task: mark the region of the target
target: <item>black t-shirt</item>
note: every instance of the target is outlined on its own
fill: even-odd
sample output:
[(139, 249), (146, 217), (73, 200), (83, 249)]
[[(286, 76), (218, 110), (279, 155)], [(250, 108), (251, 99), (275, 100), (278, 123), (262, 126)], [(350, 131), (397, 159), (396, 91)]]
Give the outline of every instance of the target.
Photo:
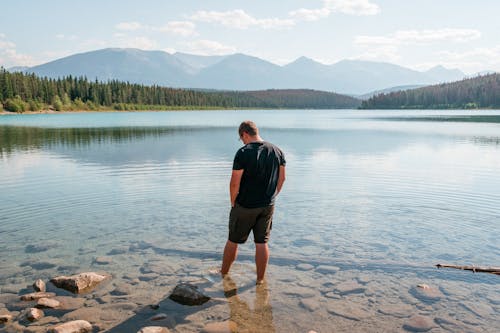
[(249, 208), (263, 207), (273, 205), (276, 194), (280, 166), (286, 164), (284, 153), (276, 146), (268, 142), (252, 142), (239, 149), (235, 156), (233, 164), (233, 170), (244, 170), (240, 184), (239, 193), (236, 199), (237, 203), (244, 207)]

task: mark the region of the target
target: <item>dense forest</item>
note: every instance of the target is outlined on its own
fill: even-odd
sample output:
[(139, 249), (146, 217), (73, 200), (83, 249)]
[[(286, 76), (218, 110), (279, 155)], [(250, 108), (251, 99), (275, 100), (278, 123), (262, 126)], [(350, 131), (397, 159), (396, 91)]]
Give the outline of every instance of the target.
[(455, 82), (429, 86), (420, 88), (377, 95), (363, 102), (361, 108), (368, 109), (465, 109), (488, 108), (500, 108), (500, 74), (496, 73), (462, 80)]
[(209, 91), (177, 89), (155, 86), (147, 86), (112, 80), (108, 82), (90, 81), (84, 77), (67, 77), (56, 79), (38, 77), (33, 74), (18, 72), (11, 73), (0, 67), (0, 104), (5, 111), (17, 112), (47, 110), (65, 111), (74, 110), (157, 110), (180, 109), (258, 108), (308, 108), (317, 109), (340, 108), (355, 108), (360, 105), (360, 101), (351, 97), (333, 93), (310, 90), (274, 90), (243, 92), (229, 91)]

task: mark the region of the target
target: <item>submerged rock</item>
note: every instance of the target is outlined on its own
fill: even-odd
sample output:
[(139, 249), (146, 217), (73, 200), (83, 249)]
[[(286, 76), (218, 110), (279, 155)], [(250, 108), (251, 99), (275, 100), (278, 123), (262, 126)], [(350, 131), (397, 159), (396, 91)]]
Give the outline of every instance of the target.
[(228, 320), (221, 322), (214, 322), (206, 324), (201, 332), (204, 333), (228, 333), (237, 332), (238, 330), (237, 324), (234, 321)]
[(107, 265), (113, 263), (113, 262), (112, 258), (108, 257), (96, 257), (93, 262), (96, 264), (101, 265)]
[(415, 332), (425, 332), (431, 330), (431, 329), (436, 326), (434, 325), (432, 320), (427, 317), (426, 317), (419, 315), (413, 315), (403, 326), (403, 328), (408, 331)]
[(36, 292), (45, 292), (46, 290), (46, 285), (44, 281), (40, 279), (38, 279), (34, 282), (33, 287)]
[(367, 289), (362, 285), (357, 282), (358, 281), (351, 280), (353, 281), (346, 281), (339, 284), (335, 287), (336, 290), (339, 294), (344, 295), (355, 293), (362, 293)]
[(74, 321), (67, 322), (65, 323), (51, 328), (46, 332), (51, 333), (89, 333), (93, 331), (92, 325), (88, 322), (84, 320), (76, 320)]
[(198, 287), (187, 283), (183, 283), (176, 286), (173, 291), (169, 298), (178, 303), (185, 305), (199, 305), (203, 304), (211, 298), (207, 296), (198, 291)]
[(107, 279), (110, 278), (110, 275), (104, 275), (93, 272), (87, 272), (71, 276), (61, 276), (51, 279), (51, 281), (55, 286), (77, 294), (90, 291), (95, 288), (98, 284)]
[(411, 294), (418, 299), (424, 302), (430, 303), (435, 302), (443, 298), (444, 298), (444, 294), (438, 289), (434, 287), (432, 287), (426, 284), (420, 284), (416, 286), (418, 287), (414, 287), (410, 290), (410, 294)]

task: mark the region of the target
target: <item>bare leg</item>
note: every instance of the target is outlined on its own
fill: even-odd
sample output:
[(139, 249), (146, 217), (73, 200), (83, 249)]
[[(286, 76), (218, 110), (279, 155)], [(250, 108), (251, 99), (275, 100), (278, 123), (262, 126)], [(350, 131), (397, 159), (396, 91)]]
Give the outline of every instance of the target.
[(257, 243), (255, 244), (256, 248), (255, 260), (257, 271), (257, 284), (261, 284), (263, 282), (267, 265), (269, 257), (269, 251), (267, 243)]
[(231, 266), (235, 259), (236, 259), (237, 255), (238, 244), (230, 241), (229, 239), (226, 243), (224, 250), (223, 259), (221, 270), (222, 277), (223, 276), (225, 276), (229, 271)]

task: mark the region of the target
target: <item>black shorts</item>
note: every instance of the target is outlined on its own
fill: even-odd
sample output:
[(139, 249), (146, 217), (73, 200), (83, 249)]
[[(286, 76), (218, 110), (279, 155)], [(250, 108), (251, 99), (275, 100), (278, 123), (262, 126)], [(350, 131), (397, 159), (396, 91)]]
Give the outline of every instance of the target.
[(233, 242), (241, 244), (245, 243), (251, 231), (253, 231), (254, 239), (254, 243), (267, 243), (269, 239), (272, 226), (272, 220), (274, 209), (274, 205), (256, 208), (245, 208), (236, 203), (234, 207), (231, 210), (229, 218), (229, 235), (228, 239)]

